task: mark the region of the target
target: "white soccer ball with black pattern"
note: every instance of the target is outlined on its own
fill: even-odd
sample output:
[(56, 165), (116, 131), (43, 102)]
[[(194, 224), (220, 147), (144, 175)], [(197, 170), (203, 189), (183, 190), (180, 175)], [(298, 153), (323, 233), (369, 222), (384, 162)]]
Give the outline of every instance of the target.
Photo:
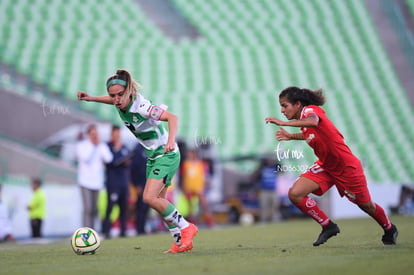
[(91, 228), (87, 227), (83, 227), (78, 229), (77, 229), (72, 236), (71, 243), (72, 248), (74, 252), (78, 255), (95, 254), (97, 249), (100, 247), (100, 240), (99, 236), (96, 231)]

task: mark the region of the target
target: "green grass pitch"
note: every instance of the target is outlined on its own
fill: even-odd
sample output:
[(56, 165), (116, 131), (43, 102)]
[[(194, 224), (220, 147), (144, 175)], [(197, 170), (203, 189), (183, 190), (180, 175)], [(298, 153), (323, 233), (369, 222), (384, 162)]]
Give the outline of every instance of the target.
[(320, 227), (310, 219), (296, 220), (268, 225), (243, 226), (209, 230), (201, 230), (194, 240), (194, 250), (188, 253), (176, 254), (162, 254), (171, 245), (172, 239), (168, 233), (118, 239), (103, 240), (101, 246), (95, 255), (78, 256), (71, 250), (69, 238), (55, 243), (43, 245), (7, 244), (0, 244), (0, 274), (163, 274), (167, 275), (184, 274), (320, 274), (414, 274), (414, 217), (395, 217), (391, 219), (399, 228), (399, 237), (397, 246), (385, 246), (381, 244), (382, 229), (370, 218), (336, 220), (342, 232), (320, 247), (313, 247), (312, 243), (320, 232)]

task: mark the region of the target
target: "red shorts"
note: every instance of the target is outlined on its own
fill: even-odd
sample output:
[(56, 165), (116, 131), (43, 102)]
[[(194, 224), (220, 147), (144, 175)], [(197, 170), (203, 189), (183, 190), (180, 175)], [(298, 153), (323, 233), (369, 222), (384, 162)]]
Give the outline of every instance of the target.
[(327, 172), (316, 163), (300, 176), (305, 177), (315, 182), (319, 185), (319, 189), (313, 192), (313, 194), (320, 196), (327, 192), (333, 185), (335, 185), (341, 197), (345, 196), (352, 202), (358, 205), (365, 204), (371, 201), (370, 193), (367, 186), (367, 182), (361, 166), (355, 167), (345, 167), (344, 171), (342, 175), (336, 176), (332, 175)]

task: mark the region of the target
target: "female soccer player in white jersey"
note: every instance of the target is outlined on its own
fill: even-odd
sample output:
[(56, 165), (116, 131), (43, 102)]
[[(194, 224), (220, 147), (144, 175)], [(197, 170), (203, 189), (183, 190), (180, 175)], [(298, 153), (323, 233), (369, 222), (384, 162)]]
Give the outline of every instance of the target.
[[(132, 77), (128, 71), (119, 68), (115, 74), (109, 77), (106, 82), (107, 95), (99, 96), (90, 96), (87, 92), (79, 91), (77, 95), (79, 100), (83, 100), (115, 105), (120, 117), (131, 132), (135, 135), (137, 139), (143, 146), (147, 155), (147, 180), (143, 195), (144, 201), (161, 215), (168, 227), (175, 241), (167, 253), (177, 253), (189, 251), (193, 248), (192, 238), (197, 234), (198, 230), (197, 226), (185, 220), (175, 207), (165, 198), (167, 187), (171, 185), (171, 179), (178, 169), (180, 160), (180, 155), (178, 147), (175, 140), (178, 121), (178, 117), (158, 106), (153, 104), (138, 93), (140, 86)], [(168, 133), (159, 121), (168, 121), (169, 132)]]

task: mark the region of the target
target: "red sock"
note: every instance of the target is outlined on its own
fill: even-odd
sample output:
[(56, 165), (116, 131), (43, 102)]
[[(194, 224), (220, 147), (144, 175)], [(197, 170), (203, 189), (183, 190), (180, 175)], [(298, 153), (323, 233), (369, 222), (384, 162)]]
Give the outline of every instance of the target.
[(381, 206), (375, 203), (376, 209), (375, 213), (372, 215), (371, 215), (384, 230), (388, 230), (391, 229), (392, 225), (388, 217), (385, 212)]
[(312, 218), (322, 226), (325, 226), (329, 224), (330, 220), (326, 214), (321, 210), (317, 204), (313, 199), (309, 197), (305, 197), (297, 204), (295, 204), (302, 212)]

